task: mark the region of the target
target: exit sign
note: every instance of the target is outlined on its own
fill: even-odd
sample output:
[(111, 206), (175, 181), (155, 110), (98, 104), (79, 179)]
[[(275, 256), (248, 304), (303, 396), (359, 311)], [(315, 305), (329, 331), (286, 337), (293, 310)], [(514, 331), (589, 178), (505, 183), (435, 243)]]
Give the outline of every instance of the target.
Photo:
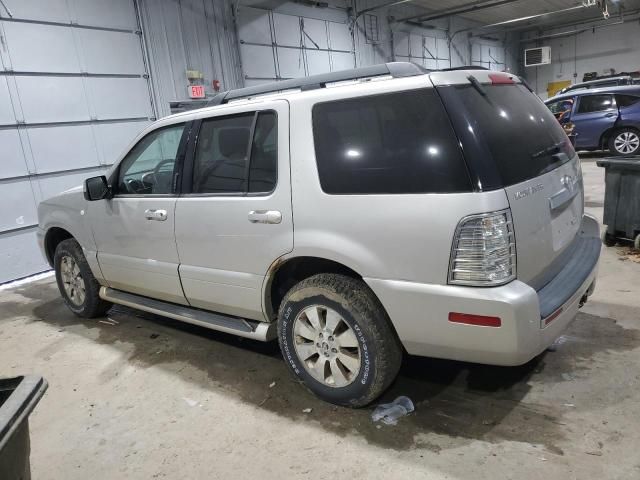
[(188, 92), (189, 98), (194, 99), (200, 99), (205, 98), (205, 90), (203, 85), (189, 85), (188, 88)]

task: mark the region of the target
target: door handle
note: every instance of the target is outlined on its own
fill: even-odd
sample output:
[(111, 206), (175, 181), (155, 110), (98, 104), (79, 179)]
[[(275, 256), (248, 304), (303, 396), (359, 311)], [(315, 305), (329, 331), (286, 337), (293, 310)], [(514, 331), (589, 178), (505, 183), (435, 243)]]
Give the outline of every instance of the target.
[(606, 114), (605, 113), (605, 117), (609, 117), (608, 118), (615, 116), (613, 115), (617, 115), (615, 113), (611, 112)]
[(255, 210), (249, 212), (248, 217), (249, 221), (252, 223), (277, 224), (281, 223), (282, 219), (282, 215), (281, 212), (273, 210)]
[(164, 210), (147, 209), (146, 211), (145, 209), (145, 217), (147, 220), (164, 221), (167, 219), (167, 212), (168, 211)]

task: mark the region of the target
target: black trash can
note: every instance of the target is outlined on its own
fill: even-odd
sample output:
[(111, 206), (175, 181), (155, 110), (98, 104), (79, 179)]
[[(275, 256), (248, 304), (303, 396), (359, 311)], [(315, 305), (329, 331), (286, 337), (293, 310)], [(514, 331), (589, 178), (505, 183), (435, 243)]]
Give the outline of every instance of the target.
[(27, 480), (31, 479), (30, 470), (30, 443), (28, 417), (48, 387), (46, 380), (38, 376), (24, 376), (14, 378), (0, 379), (0, 480)]
[(613, 246), (618, 239), (633, 241), (636, 249), (640, 249), (640, 156), (633, 157), (621, 157), (601, 159), (596, 162), (599, 167), (605, 168), (605, 191), (604, 214), (603, 222), (608, 227), (603, 237), (603, 241), (606, 246)]

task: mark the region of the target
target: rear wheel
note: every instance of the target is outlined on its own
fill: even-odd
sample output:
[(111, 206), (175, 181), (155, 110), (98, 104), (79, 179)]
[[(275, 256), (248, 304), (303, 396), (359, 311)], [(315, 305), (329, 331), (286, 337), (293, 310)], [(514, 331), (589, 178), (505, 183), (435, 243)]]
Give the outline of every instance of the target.
[(71, 311), (80, 317), (92, 318), (104, 315), (112, 304), (103, 300), (99, 296), (100, 286), (92, 273), (80, 246), (76, 239), (68, 239), (61, 242), (56, 248), (54, 258), (54, 266), (57, 284), (64, 302)]
[(287, 293), (281, 305), (278, 321), (278, 335), (281, 349), (287, 365), (292, 372), (306, 387), (323, 400), (336, 404), (353, 407), (365, 406), (379, 396), (395, 379), (402, 360), (402, 349), (385, 311), (373, 293), (364, 282), (346, 276), (334, 274), (319, 274), (300, 282)]
[(640, 135), (635, 129), (623, 129), (615, 132), (609, 139), (608, 145), (611, 153), (615, 155), (637, 155), (640, 151)]

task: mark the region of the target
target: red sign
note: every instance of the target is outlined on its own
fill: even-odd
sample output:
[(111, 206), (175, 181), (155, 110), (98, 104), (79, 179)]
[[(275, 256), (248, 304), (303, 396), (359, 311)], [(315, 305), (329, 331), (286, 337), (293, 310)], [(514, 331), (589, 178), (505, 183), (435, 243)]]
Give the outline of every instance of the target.
[(188, 92), (189, 98), (196, 99), (206, 98), (205, 97), (205, 90), (203, 85), (189, 85), (188, 88)]

